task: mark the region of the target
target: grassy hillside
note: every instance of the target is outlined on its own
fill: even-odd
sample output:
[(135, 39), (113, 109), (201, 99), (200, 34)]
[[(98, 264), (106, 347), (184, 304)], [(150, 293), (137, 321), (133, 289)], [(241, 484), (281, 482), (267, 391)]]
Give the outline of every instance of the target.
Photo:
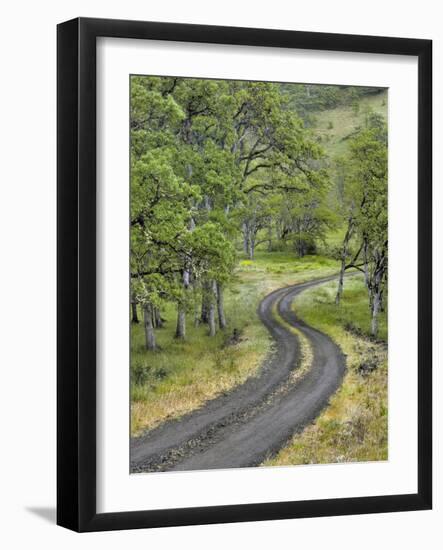
[(318, 140), (322, 145), (327, 153), (332, 158), (342, 155), (346, 152), (348, 144), (348, 139), (352, 137), (358, 128), (364, 127), (366, 118), (370, 111), (374, 112), (386, 118), (388, 114), (388, 92), (386, 90), (377, 94), (364, 96), (359, 99), (356, 107), (351, 104), (327, 110), (317, 111), (313, 114), (313, 118), (312, 129)]

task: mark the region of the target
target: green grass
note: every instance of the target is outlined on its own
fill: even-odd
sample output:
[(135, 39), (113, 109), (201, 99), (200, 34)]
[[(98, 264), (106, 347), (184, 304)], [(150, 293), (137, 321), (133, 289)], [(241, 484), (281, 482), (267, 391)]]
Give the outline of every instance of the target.
[(316, 277), (320, 278), (337, 272), (339, 268), (339, 262), (326, 256), (314, 255), (308, 255), (302, 258), (298, 258), (294, 255), (287, 252), (269, 252), (257, 250), (254, 261), (252, 262), (245, 258), (241, 258), (235, 274), (237, 284), (240, 284), (242, 289), (246, 288), (249, 285), (253, 285), (262, 296), (278, 287), (306, 281)]
[[(233, 279), (225, 293), (225, 305), (228, 327), (225, 332), (219, 331), (215, 338), (207, 337), (207, 326), (194, 327), (192, 313), (187, 316), (187, 340), (183, 342), (174, 339), (176, 315), (175, 307), (170, 303), (161, 312), (166, 321), (164, 328), (155, 331), (160, 351), (150, 353), (144, 349), (144, 335), (142, 323), (131, 326), (131, 433), (135, 435), (152, 428), (170, 418), (178, 417), (201, 406), (208, 400), (236, 386), (257, 372), (271, 345), (269, 334), (258, 318), (257, 309), (260, 300), (268, 293), (277, 288), (338, 272), (338, 262), (322, 256), (309, 256), (299, 259), (292, 254), (281, 252), (267, 252), (258, 250), (254, 262), (241, 257)], [(241, 343), (226, 347), (225, 342), (235, 328), (241, 333)]]
[(364, 127), (366, 115), (369, 109), (387, 119), (388, 113), (388, 95), (387, 90), (377, 94), (362, 97), (359, 101), (358, 112), (350, 105), (328, 110), (315, 112), (315, 121), (312, 128), (314, 134), (329, 155), (333, 158), (344, 154), (347, 150), (349, 140), (359, 127)]
[[(256, 318), (255, 311), (258, 300), (253, 287), (249, 286), (242, 294), (241, 299), (228, 291), (226, 298), (226, 313), (229, 324), (229, 331), (219, 333), (211, 339), (207, 334), (207, 326), (193, 327), (192, 315), (187, 315), (187, 334), (185, 342), (174, 339), (176, 314), (175, 308), (171, 305), (162, 310), (162, 315), (166, 320), (164, 328), (156, 330), (156, 334), (159, 350), (155, 352), (146, 351), (144, 347), (144, 336), (142, 324), (131, 326), (131, 433), (137, 434), (144, 430), (154, 427), (166, 419), (179, 416), (202, 405), (205, 401), (241, 383), (256, 371), (262, 358), (269, 349), (270, 342), (265, 329)], [(234, 346), (226, 346), (225, 341), (235, 327), (241, 331), (241, 342)], [(241, 308), (237, 305), (241, 300)]]
[[(388, 430), (387, 399), (388, 386), (386, 313), (382, 314), (380, 340), (376, 342), (368, 338), (369, 328), (369, 315), (365, 285), (361, 277), (345, 280), (345, 290), (341, 305), (337, 307), (334, 303), (336, 283), (329, 283), (306, 291), (295, 299), (294, 308), (298, 315), (311, 325), (330, 335), (333, 340), (340, 345), (347, 358), (347, 370), (342, 385), (330, 401), (329, 405), (317, 419), (301, 433), (296, 435), (276, 456), (265, 461), (264, 465), (269, 466), (388, 460)], [(362, 368), (365, 364), (377, 367), (370, 372), (363, 373)], [(356, 329), (360, 332), (360, 337), (355, 334)]]
[[(297, 310), (300, 316), (309, 324), (319, 324), (330, 327), (336, 326), (360, 335), (370, 337), (371, 315), (368, 303), (368, 294), (362, 276), (357, 275), (345, 280), (343, 297), (339, 308), (335, 304), (337, 285), (335, 281), (303, 293), (297, 298)], [(382, 341), (387, 342), (387, 312), (386, 310), (379, 315), (379, 333), (377, 338)]]

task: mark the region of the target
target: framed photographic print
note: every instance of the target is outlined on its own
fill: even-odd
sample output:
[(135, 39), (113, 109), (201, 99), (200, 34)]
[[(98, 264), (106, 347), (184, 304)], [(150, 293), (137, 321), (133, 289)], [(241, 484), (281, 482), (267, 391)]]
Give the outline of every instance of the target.
[(429, 509), (432, 505), (431, 248), (431, 167), (432, 43), (425, 40), (81, 18), (58, 25), (58, 524), (77, 531), (90, 531)]

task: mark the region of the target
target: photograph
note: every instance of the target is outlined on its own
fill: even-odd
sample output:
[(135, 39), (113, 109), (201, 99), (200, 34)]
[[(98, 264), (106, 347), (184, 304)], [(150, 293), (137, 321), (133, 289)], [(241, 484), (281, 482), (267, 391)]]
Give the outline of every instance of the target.
[(380, 87), (210, 79), (131, 74), (129, 78), (130, 172), (130, 246), (128, 322), (130, 333), (130, 473), (139, 473), (388, 461), (388, 89)]

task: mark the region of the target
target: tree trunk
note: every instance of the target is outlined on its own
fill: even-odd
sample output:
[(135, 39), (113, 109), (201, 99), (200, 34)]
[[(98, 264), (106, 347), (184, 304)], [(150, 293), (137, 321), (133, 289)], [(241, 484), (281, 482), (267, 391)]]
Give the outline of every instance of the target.
[(255, 250), (257, 238), (257, 233), (258, 235), (259, 228), (257, 223), (255, 217), (249, 222), (248, 221), (249, 235), (249, 259), (252, 260), (254, 259)]
[(201, 322), (207, 324), (209, 321), (209, 298), (208, 285), (205, 281), (202, 285), (202, 293), (201, 314)]
[(201, 322), (207, 324), (209, 321), (209, 305), (206, 297), (204, 295), (202, 298), (201, 317)]
[(248, 255), (250, 260), (252, 260), (254, 259), (255, 247), (255, 238), (251, 235), (250, 234), (249, 241), (249, 248)]
[(198, 288), (198, 284), (195, 278), (193, 278), (192, 282), (193, 304), (193, 305), (194, 327), (198, 327), (200, 323), (200, 308)]
[(214, 337), (216, 334), (215, 308), (216, 296), (215, 297), (216, 290), (215, 281), (212, 281), (210, 285), (211, 293), (209, 304), (208, 316), (209, 332), (209, 336)]
[(216, 284), (217, 300), (217, 304), (218, 318), (219, 326), (222, 330), (226, 328), (226, 322), (224, 310), (224, 303), (223, 288), (221, 283), (217, 282)]
[(374, 294), (373, 298), (372, 309), (371, 332), (372, 337), (376, 337), (378, 333), (378, 316), (380, 309), (381, 301), (380, 290), (379, 290)]
[(132, 323), (139, 323), (137, 308), (137, 303), (134, 295), (132, 295), (131, 304), (132, 317), (131, 320)]
[(272, 226), (270, 225), (268, 229), (268, 252), (271, 252), (272, 250), (272, 239), (273, 235), (272, 230)]
[(250, 244), (249, 237), (249, 231), (248, 224), (244, 222), (243, 227), (243, 247), (245, 254), (249, 255)]
[(159, 308), (155, 307), (157, 308), (154, 308), (154, 324), (155, 328), (162, 328), (163, 326), (163, 321)]
[(380, 292), (380, 312), (384, 312), (385, 310), (384, 290), (384, 288), (383, 287)]
[(147, 350), (156, 350), (156, 341), (154, 328), (152, 320), (152, 308), (151, 304), (145, 304), (143, 308), (144, 316), (145, 341), (145, 346)]
[(190, 275), (189, 270), (185, 268), (182, 275), (184, 298), (183, 302), (178, 304), (177, 317), (177, 321), (175, 337), (179, 339), (185, 339), (186, 333), (186, 303), (187, 305), (186, 295), (188, 291), (190, 280)]
[(335, 300), (335, 304), (338, 305), (340, 304), (340, 301), (343, 293), (344, 281), (345, 263), (346, 262), (342, 259), (340, 271), (339, 276), (338, 286)]
[(200, 323), (200, 319), (198, 306), (197, 302), (194, 307), (194, 327), (198, 327)]
[(186, 333), (186, 321), (185, 312), (184, 308), (180, 305), (178, 306), (177, 317), (177, 321), (175, 337), (178, 339), (185, 339)]
[(344, 238), (342, 250), (341, 255), (341, 266), (339, 276), (338, 286), (335, 301), (336, 305), (339, 305), (343, 293), (344, 283), (344, 275), (346, 267), (346, 262), (348, 251), (348, 247), (352, 234), (352, 221), (350, 218), (348, 221), (348, 227)]
[(364, 276), (365, 284), (369, 292), (370, 287), (369, 274), (368, 253), (368, 242), (366, 237), (364, 237), (363, 253), (364, 257)]
[(371, 309), (372, 313), (371, 328), (371, 333), (373, 337), (376, 337), (378, 333), (378, 316), (382, 306), (382, 300), (383, 286), (387, 263), (386, 253), (383, 251), (376, 253), (376, 264), (374, 276), (371, 285)]
[(305, 255), (305, 244), (304, 242), (300, 237), (297, 241), (297, 247), (296, 245), (297, 253), (297, 254), (299, 258), (303, 258)]

